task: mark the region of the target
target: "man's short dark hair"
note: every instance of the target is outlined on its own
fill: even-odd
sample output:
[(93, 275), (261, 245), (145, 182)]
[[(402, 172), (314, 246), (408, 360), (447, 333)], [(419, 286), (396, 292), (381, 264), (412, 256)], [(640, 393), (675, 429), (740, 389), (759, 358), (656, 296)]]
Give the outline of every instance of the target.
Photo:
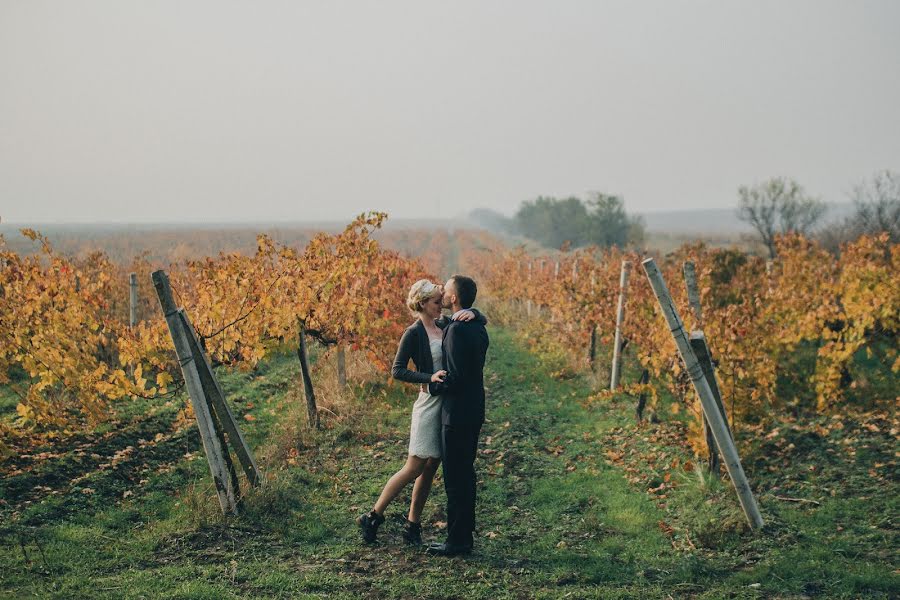
[(458, 299), (460, 304), (463, 309), (467, 309), (471, 308), (475, 301), (477, 293), (477, 286), (475, 282), (472, 278), (461, 275), (453, 275), (451, 278), (454, 282)]

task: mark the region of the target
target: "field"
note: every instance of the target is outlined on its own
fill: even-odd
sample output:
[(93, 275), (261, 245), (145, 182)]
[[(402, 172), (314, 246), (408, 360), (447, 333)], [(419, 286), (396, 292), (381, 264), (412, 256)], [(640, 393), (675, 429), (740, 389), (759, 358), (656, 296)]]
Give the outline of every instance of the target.
[[(625, 254), (540, 254), (506, 250), (486, 233), (384, 232), (379, 239), (421, 263), (370, 245), (365, 227), (310, 242), (316, 252), (292, 253), (260, 240), (256, 256), (235, 255), (171, 268), (182, 292), (197, 292), (188, 312), (201, 332), (227, 331), (207, 338), (217, 377), (264, 472), (260, 488), (246, 486), (239, 516), (223, 517), (187, 399), (159, 311), (149, 303), (136, 333), (122, 324), (123, 306), (100, 299), (124, 296), (125, 287), (83, 285), (89, 272), (124, 281), (127, 266), (49, 255), (57, 271), (9, 254), (10, 264), (36, 278), (9, 278), (6, 294), (22, 281), (36, 281), (43, 302), (68, 302), (86, 317), (61, 321), (47, 305), (31, 314), (17, 304), (3, 305), (24, 319), (39, 319), (61, 335), (5, 355), (6, 381), (0, 387), (0, 422), (7, 450), (0, 465), (0, 597), (72, 598), (891, 598), (900, 595), (897, 516), (900, 502), (895, 330), (889, 313), (854, 330), (865, 305), (847, 300), (891, 281), (889, 262), (868, 246), (847, 254), (830, 284), (842, 302), (815, 323), (804, 322), (788, 351), (783, 338), (764, 342), (786, 365), (760, 376), (749, 367), (768, 357), (751, 351), (765, 340), (746, 332), (733, 336), (725, 322), (767, 321), (767, 333), (795, 326), (802, 311), (783, 301), (774, 313), (751, 311), (733, 297), (755, 293), (762, 273), (770, 276), (766, 299), (785, 298), (800, 288), (781, 290), (779, 276), (797, 281), (793, 258), (827, 260), (804, 247), (786, 249), (774, 269), (723, 250), (690, 248), (684, 256), (704, 265), (728, 264), (735, 274), (729, 286), (704, 291), (705, 320), (712, 339), (737, 447), (767, 525), (751, 531), (726, 474), (707, 472), (693, 394), (672, 359), (670, 335), (646, 290), (634, 286), (621, 389), (607, 393), (619, 265)], [(478, 447), (478, 527), (475, 553), (468, 558), (438, 559), (402, 544), (399, 525), (408, 493), (391, 506), (377, 546), (362, 544), (353, 518), (371, 507), (385, 481), (405, 460), (413, 387), (390, 380), (376, 357), (391, 352), (408, 317), (397, 305), (397, 281), (458, 270), (478, 273), (492, 341), (486, 376), (488, 416)], [(310, 428), (296, 347), (298, 313), (321, 335), (310, 354), (321, 428)], [(441, 540), (446, 499), (439, 475), (422, 519), (426, 540)], [(370, 282), (365, 298), (391, 314), (377, 314), (351, 298), (361, 294), (319, 273), (344, 273), (351, 282), (364, 270)], [(843, 344), (858, 330), (864, 339), (836, 359), (818, 339), (820, 323)], [(347, 388), (338, 384), (333, 337), (347, 348)], [(598, 327), (595, 367), (587, 366), (588, 325)], [(650, 395), (646, 417), (638, 423), (634, 410), (640, 394)], [(286, 281), (312, 290), (288, 297)], [(237, 282), (235, 293), (217, 291), (225, 280)], [(66, 387), (104, 392), (88, 399)], [(527, 284), (515, 279), (530, 259)], [(649, 387), (637, 383), (643, 372), (653, 372)], [(711, 267), (701, 275), (715, 282), (720, 273)], [(35, 333), (24, 328), (14, 330), (20, 341)], [(601, 307), (582, 322), (585, 306)], [(312, 310), (318, 302), (334, 307), (330, 312)], [(54, 367), (27, 372), (42, 360)], [(825, 277), (810, 278), (803, 285), (818, 286)], [(88, 377), (100, 366), (108, 378)], [(887, 307), (888, 293), (873, 296)]]
[[(17, 525), (4, 531), (2, 586), (8, 596), (125, 598), (337, 597), (514, 598), (551, 597), (889, 597), (897, 591), (896, 546), (897, 482), (869, 476), (876, 463), (891, 460), (889, 428), (898, 425), (874, 418), (854, 432), (855, 453), (847, 453), (844, 439), (786, 430), (749, 470), (769, 524), (764, 532), (749, 533), (728, 486), (684, 468), (694, 459), (679, 441), (682, 425), (678, 421), (634, 427), (631, 399), (618, 397), (602, 408), (584, 406), (591, 385), (586, 379), (557, 380), (520, 346), (512, 332), (494, 329), (488, 381), (490, 411), (479, 453), (479, 536), (475, 555), (467, 559), (435, 559), (401, 545), (398, 525), (389, 519), (381, 544), (368, 548), (358, 541), (353, 518), (373, 501), (386, 477), (403, 462), (411, 391), (402, 385), (359, 387), (348, 414), (332, 427), (305, 437), (303, 446), (287, 463), (269, 458), (266, 486), (249, 496), (245, 515), (227, 520), (219, 516), (194, 429), (188, 427), (153, 442), (154, 422), (140, 419), (140, 427), (120, 426), (47, 456), (21, 460), (20, 473), (3, 479), (4, 512), (18, 514)], [(242, 414), (256, 417), (245, 426), (255, 446), (264, 447), (279, 438), (285, 420), (299, 415), (291, 391), (299, 375), (294, 356), (273, 357), (252, 374), (226, 374), (226, 390)], [(443, 494), (438, 485), (423, 519), (428, 537), (439, 538), (443, 518)], [(665, 480), (671, 483), (669, 495), (647, 494)], [(402, 515), (402, 498), (389, 514)], [(801, 448), (781, 454), (788, 443)]]

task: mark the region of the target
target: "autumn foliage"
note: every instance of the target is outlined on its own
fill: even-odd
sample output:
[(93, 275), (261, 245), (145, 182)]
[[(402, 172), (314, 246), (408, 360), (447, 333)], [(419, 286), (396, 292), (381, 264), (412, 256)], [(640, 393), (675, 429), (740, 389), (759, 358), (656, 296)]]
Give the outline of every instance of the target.
[[(0, 236), (0, 382), (18, 395), (18, 425), (54, 436), (101, 423), (113, 414), (115, 401), (168, 394), (179, 387), (181, 377), (168, 332), (150, 282), (151, 265), (143, 255), (127, 266), (115, 264), (100, 252), (79, 260), (56, 253), (48, 240), (35, 231), (23, 230), (22, 234), (41, 245), (40, 253), (24, 256), (9, 250)], [(267, 236), (259, 236), (255, 254), (230, 253), (171, 265), (167, 268), (177, 303), (185, 308), (214, 362), (250, 368), (279, 346), (296, 343), (301, 325), (328, 344), (341, 344), (367, 353), (373, 363), (384, 368), (409, 317), (403, 302), (408, 284), (427, 275), (420, 262), (381, 247), (370, 235), (384, 223), (385, 213), (368, 213), (357, 218), (340, 234), (318, 234), (302, 249), (277, 245)], [(139, 321), (132, 329), (128, 322), (128, 272), (136, 272), (140, 283)]]
[[(826, 415), (844, 411), (858, 382), (852, 376), (854, 359), (862, 352), (877, 355), (895, 375), (900, 369), (896, 340), (900, 316), (900, 248), (885, 237), (863, 237), (843, 248), (838, 258), (802, 236), (786, 236), (777, 241), (778, 257), (774, 262), (733, 250), (687, 245), (665, 259), (660, 266), (688, 330), (702, 329), (711, 345), (726, 406), (734, 410), (736, 419), (762, 420), (797, 410), (804, 397), (812, 398), (812, 409)], [(676, 400), (672, 409), (682, 407), (695, 413), (689, 438), (699, 452), (703, 447), (699, 402), (684, 371), (671, 335), (640, 264), (643, 257), (635, 253), (596, 248), (536, 257), (520, 249), (482, 257), (481, 270), (496, 302), (511, 308), (527, 342), (537, 351), (560, 366), (559, 375), (586, 366), (591, 329), (596, 328), (599, 346), (612, 348), (622, 260), (632, 263), (624, 328), (628, 352), (650, 375), (649, 385), (625, 380), (624, 392), (650, 394), (654, 400), (663, 392)], [(695, 262), (701, 296), (702, 324), (690, 309), (681, 269), (686, 260)], [(789, 391), (783, 381), (803, 374), (798, 386)], [(805, 374), (801, 358), (811, 355), (812, 368)], [(867, 397), (868, 403), (893, 402), (894, 398)]]

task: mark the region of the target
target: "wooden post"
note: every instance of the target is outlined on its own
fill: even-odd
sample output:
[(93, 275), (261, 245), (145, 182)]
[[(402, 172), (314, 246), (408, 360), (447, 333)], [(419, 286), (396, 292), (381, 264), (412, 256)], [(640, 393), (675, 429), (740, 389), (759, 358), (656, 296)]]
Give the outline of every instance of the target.
[(702, 406), (711, 427), (715, 440), (724, 459), (726, 468), (734, 486), (745, 515), (752, 529), (762, 527), (764, 523), (755, 499), (741, 464), (737, 450), (715, 401), (713, 393), (705, 377), (701, 366), (692, 348), (684, 327), (661, 273), (651, 257), (642, 262), (646, 273), (677, 346), (691, 380), (700, 398)]
[(528, 264), (528, 279), (531, 279), (533, 270), (533, 261), (530, 261)]
[(685, 261), (683, 265), (683, 273), (685, 281), (689, 303), (696, 319), (698, 323), (702, 324), (702, 311), (699, 290), (696, 277), (695, 266), (692, 261)]
[[(721, 398), (721, 393), (717, 382), (709, 348), (703, 332), (699, 331), (692, 331), (689, 340), (692, 348), (701, 366), (704, 375), (712, 391), (716, 404), (729, 435), (733, 440), (733, 436), (728, 425), (728, 420), (725, 408)], [(711, 473), (718, 473), (720, 464), (712, 430), (704, 412), (703, 417), (703, 423), (706, 431), (707, 443), (709, 450), (709, 469)]]
[[(137, 320), (137, 275), (133, 271), (129, 276), (129, 328), (133, 330), (135, 328)], [(134, 378), (134, 366), (130, 365), (128, 371), (130, 377)]]
[[(643, 422), (643, 413), (646, 405), (647, 395), (647, 391), (641, 390), (636, 408), (636, 415), (638, 422)], [(645, 368), (642, 372), (638, 382), (641, 384), (647, 384), (649, 381), (649, 370)]]
[(338, 344), (336, 354), (337, 352), (337, 372), (338, 382), (341, 387), (346, 387), (347, 383), (345, 350), (343, 344)]
[(530, 317), (532, 313), (532, 300), (527, 298), (526, 303), (526, 313), (528, 317)]
[(595, 273), (592, 272), (591, 275), (591, 280), (590, 287), (591, 285), (591, 290), (595, 290), (594, 289), (596, 285), (596, 277)]
[(555, 266), (554, 274), (554, 278), (558, 278), (559, 275), (560, 265), (559, 261), (556, 261)]
[(620, 292), (618, 302), (616, 328), (614, 342), (610, 390), (614, 390), (619, 386), (621, 363), (622, 335), (622, 327), (624, 319), (624, 314), (627, 288), (630, 265), (630, 261), (623, 261), (622, 264), (620, 278)]
[(577, 255), (576, 257), (573, 261), (572, 272), (572, 278), (573, 282), (578, 280), (577, 279), (578, 273), (578, 268)]
[(305, 396), (307, 404), (309, 423), (309, 427), (318, 429), (320, 425), (315, 396), (310, 373), (306, 337), (305, 333), (306, 329), (305, 325), (301, 323), (299, 333), (298, 356), (301, 366), (301, 371), (304, 387)]
[(195, 359), (205, 394), (210, 403), (213, 415), (221, 426), (220, 430), (225, 432), (251, 485), (256, 486), (259, 482), (259, 470), (252, 453), (225, 398), (222, 388), (214, 374), (211, 364), (207, 355), (203, 352), (201, 343), (184, 310), (180, 308), (178, 311), (186, 331), (190, 334), (191, 349)]
[(218, 497), (223, 513), (237, 514), (237, 495), (223, 457), (224, 448), (214, 428), (207, 400), (205, 396), (197, 365), (191, 350), (187, 332), (183, 326), (176, 307), (167, 275), (162, 269), (152, 273), (151, 277), (159, 299), (173, 342), (197, 422), (204, 450), (208, 461)]
[(129, 325), (132, 330), (135, 327), (137, 322), (137, 274), (133, 272), (129, 274), (129, 283), (130, 291), (129, 298), (130, 302), (129, 321)]
[(596, 371), (596, 351), (597, 329), (597, 325), (592, 325), (591, 330), (590, 340), (589, 361), (590, 367), (592, 371)]

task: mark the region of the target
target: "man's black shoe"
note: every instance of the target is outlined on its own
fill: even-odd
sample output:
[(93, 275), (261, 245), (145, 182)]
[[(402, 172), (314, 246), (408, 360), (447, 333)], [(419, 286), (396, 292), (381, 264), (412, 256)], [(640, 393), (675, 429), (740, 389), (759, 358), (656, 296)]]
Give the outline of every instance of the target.
[(364, 513), (355, 520), (360, 527), (363, 539), (367, 543), (373, 543), (375, 540), (379, 526), (385, 521), (384, 517), (373, 510), (368, 513)]
[(450, 556), (467, 555), (471, 553), (473, 548), (471, 545), (461, 545), (446, 543), (433, 543), (426, 549), (429, 554), (440, 556)]

